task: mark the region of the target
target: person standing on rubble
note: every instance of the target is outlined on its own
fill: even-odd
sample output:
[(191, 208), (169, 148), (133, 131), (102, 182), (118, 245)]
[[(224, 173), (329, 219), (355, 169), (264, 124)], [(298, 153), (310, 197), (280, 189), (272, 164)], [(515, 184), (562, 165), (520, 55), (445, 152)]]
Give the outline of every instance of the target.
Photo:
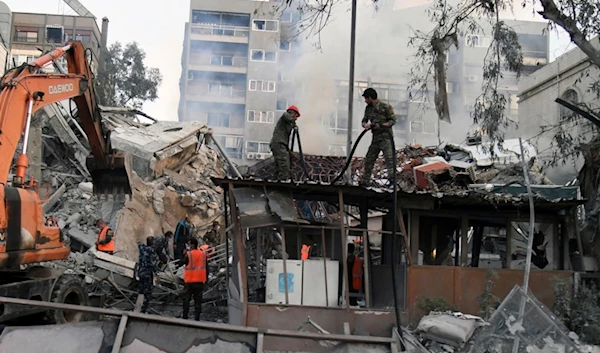
[(174, 239), (173, 243), (174, 249), (174, 255), (176, 259), (180, 259), (183, 257), (185, 249), (186, 249), (186, 245), (189, 241), (190, 235), (190, 224), (189, 219), (187, 216), (179, 222), (176, 228), (174, 235)]
[(156, 265), (156, 255), (153, 249), (155, 245), (155, 241), (154, 237), (150, 236), (146, 240), (146, 246), (139, 242), (138, 243), (139, 258), (136, 266), (136, 270), (139, 281), (139, 294), (145, 295), (141, 310), (142, 314), (147, 312), (153, 289), (153, 278), (158, 273), (158, 269)]
[(195, 320), (199, 321), (202, 308), (202, 298), (205, 282), (206, 284), (208, 278), (207, 263), (207, 257), (204, 251), (198, 248), (199, 244), (197, 238), (192, 238), (190, 242), (191, 246), (191, 250), (186, 252), (186, 256), (182, 259), (182, 263), (185, 265), (184, 272), (185, 291), (183, 298), (183, 319), (187, 319), (189, 314), (190, 304), (191, 299), (194, 298), (195, 316)]
[(170, 240), (173, 236), (173, 232), (168, 231), (163, 235), (155, 237), (155, 244), (154, 248), (159, 259), (161, 263), (166, 264), (171, 260), (172, 260), (168, 252), (168, 245)]
[(107, 253), (111, 255), (113, 254), (115, 249), (114, 232), (102, 219), (98, 219), (95, 224), (100, 230), (97, 240), (95, 243), (97, 250), (103, 252)]
[(367, 88), (362, 95), (366, 104), (364, 117), (362, 120), (362, 125), (365, 130), (371, 130), (372, 134), (372, 141), (364, 160), (363, 175), (359, 185), (368, 185), (371, 179), (372, 171), (380, 152), (382, 151), (389, 175), (393, 169), (393, 165), (394, 151), (392, 151), (392, 143), (391, 139), (394, 133), (390, 136), (390, 130), (396, 122), (396, 118), (393, 108), (389, 104), (379, 101), (377, 93), (373, 88)]
[(299, 109), (294, 105), (290, 105), (279, 119), (274, 129), (272, 138), (270, 142), (270, 147), (275, 161), (276, 171), (276, 177), (280, 180), (289, 180), (291, 175), (290, 154), (289, 142), (292, 131), (297, 129), (296, 121), (300, 116)]
[(219, 231), (220, 229), (220, 225), (218, 221), (214, 221), (212, 224), (212, 228), (207, 232), (205, 234), (203, 238), (204, 242), (210, 246), (210, 247), (214, 247), (219, 243), (220, 235)]

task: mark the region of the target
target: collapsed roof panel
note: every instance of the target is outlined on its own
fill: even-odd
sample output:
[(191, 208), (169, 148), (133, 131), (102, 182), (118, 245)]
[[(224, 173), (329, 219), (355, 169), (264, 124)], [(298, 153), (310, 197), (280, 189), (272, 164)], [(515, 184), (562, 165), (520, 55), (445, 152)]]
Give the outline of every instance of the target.
[(266, 197), (263, 191), (257, 188), (234, 188), (233, 191), (235, 199), (239, 212), (240, 223), (243, 228), (251, 228), (275, 225), (280, 224), (279, 219), (270, 213), (268, 206)]
[(115, 127), (111, 134), (111, 141), (113, 148), (131, 154), (132, 158), (134, 171), (144, 180), (162, 175), (164, 169), (176, 170), (187, 162), (195, 152), (199, 141), (198, 136), (204, 132), (202, 124), (171, 122), (159, 122), (142, 128), (131, 126)]

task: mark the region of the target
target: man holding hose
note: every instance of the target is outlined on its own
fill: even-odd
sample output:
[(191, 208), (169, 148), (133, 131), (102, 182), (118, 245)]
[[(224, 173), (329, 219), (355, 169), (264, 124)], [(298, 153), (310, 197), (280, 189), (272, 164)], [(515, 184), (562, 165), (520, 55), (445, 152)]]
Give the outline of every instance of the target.
[(386, 164), (390, 181), (392, 180), (391, 175), (393, 168), (393, 159), (395, 156), (392, 146), (393, 131), (391, 131), (392, 126), (396, 123), (396, 119), (393, 108), (388, 104), (378, 100), (377, 92), (372, 88), (367, 88), (362, 95), (367, 105), (362, 123), (363, 129), (372, 131), (372, 141), (365, 158), (363, 167), (364, 169), (360, 185), (368, 185), (371, 180), (372, 170), (380, 152), (382, 151)]
[(272, 138), (270, 142), (270, 147), (275, 161), (276, 169), (276, 175), (279, 180), (289, 180), (291, 175), (290, 158), (290, 152), (289, 145), (290, 135), (293, 130), (297, 129), (296, 121), (300, 115), (299, 109), (294, 105), (290, 105), (287, 110), (279, 119), (274, 129)]

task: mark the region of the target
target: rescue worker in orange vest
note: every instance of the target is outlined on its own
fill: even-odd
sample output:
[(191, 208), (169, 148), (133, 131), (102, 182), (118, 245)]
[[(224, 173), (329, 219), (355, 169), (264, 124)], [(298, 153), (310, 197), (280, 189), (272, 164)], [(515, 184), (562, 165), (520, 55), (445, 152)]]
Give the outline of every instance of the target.
[(95, 244), (98, 251), (105, 252), (112, 255), (114, 252), (115, 248), (114, 233), (112, 229), (101, 219), (96, 221), (96, 225), (100, 230), (97, 240)]
[[(354, 243), (349, 243), (347, 247), (348, 253), (347, 252), (348, 277), (349, 289), (349, 293), (359, 293), (362, 288), (363, 280), (363, 259), (355, 255), (356, 248)], [(358, 297), (350, 297), (350, 305), (357, 305)]]
[(301, 250), (301, 260), (308, 260), (309, 258), (311, 246), (307, 245), (308, 244), (303, 244)]
[(207, 255), (204, 250), (198, 248), (198, 241), (195, 237), (190, 240), (191, 250), (186, 252), (182, 260), (182, 264), (185, 266), (184, 271), (185, 290), (183, 300), (183, 318), (187, 320), (190, 307), (190, 300), (194, 298), (195, 316), (195, 320), (199, 322), (202, 306), (202, 298), (204, 286), (208, 278), (207, 271)]
[(213, 254), (215, 250), (214, 247), (210, 247), (210, 245), (208, 244), (202, 244), (204, 245), (200, 246), (200, 250), (201, 250), (205, 253), (207, 261), (209, 259), (212, 254)]

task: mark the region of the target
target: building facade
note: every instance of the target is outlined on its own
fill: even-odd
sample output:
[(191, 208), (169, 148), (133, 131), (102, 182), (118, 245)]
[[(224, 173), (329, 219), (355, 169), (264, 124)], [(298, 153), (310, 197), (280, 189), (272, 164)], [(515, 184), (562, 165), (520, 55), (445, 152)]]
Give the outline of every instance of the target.
[[(536, 145), (543, 163), (549, 161), (554, 157), (552, 146), (553, 134), (559, 131), (555, 129), (541, 135), (541, 126), (557, 126), (563, 117), (570, 116), (574, 113), (554, 102), (557, 97), (575, 103), (584, 103), (592, 109), (600, 109), (600, 101), (597, 96), (590, 88), (593, 83), (598, 81), (600, 77), (600, 72), (579, 48), (574, 48), (551, 63), (522, 80), (519, 85), (518, 103), (519, 127), (513, 134), (529, 140)], [(581, 160), (569, 160), (557, 168), (548, 168), (545, 171), (554, 183), (567, 183), (576, 177), (582, 164)], [(585, 139), (592, 136), (593, 132), (584, 119), (580, 119), (583, 124), (569, 127), (571, 135)], [(597, 38), (590, 41), (597, 49), (600, 45)]]
[(91, 17), (13, 12), (12, 17), (10, 36), (10, 52), (7, 68), (11, 68), (20, 65), (25, 62), (30, 62), (45, 52), (62, 45), (71, 40), (80, 40), (92, 53), (92, 69), (96, 72), (98, 65), (98, 60), (100, 56), (101, 32), (95, 18)]
[(293, 47), (290, 27), (295, 19), (291, 12), (283, 11), (281, 3), (235, 0), (191, 0), (190, 19), (185, 30), (180, 93), (179, 121), (201, 121), (213, 128), (215, 135), (230, 157), (238, 162), (265, 159), (272, 156), (268, 144), (275, 124), (280, 115), (287, 107), (287, 101), (281, 98), (293, 93), (293, 87), (287, 82), (282, 69), (293, 64)]
[[(441, 142), (461, 143), (465, 140), (469, 131), (476, 129), (470, 115), (476, 102), (482, 91), (483, 63), (492, 39), (489, 35), (471, 35), (459, 38), (459, 47), (451, 49), (447, 59), (447, 77), (446, 86), (452, 124), (440, 122), (433, 103), (433, 86), (425, 98), (422, 93), (409, 91), (410, 74), (399, 72), (386, 77), (364, 75), (357, 75), (354, 85), (353, 124), (354, 141), (362, 130), (361, 123), (365, 105), (361, 94), (365, 88), (372, 87), (376, 89), (381, 100), (392, 105), (396, 114), (397, 123), (394, 127), (394, 132), (396, 145), (415, 144), (434, 146)], [(508, 101), (506, 115), (514, 123), (519, 123), (518, 102), (519, 81), (545, 66), (549, 58), (549, 40), (546, 29), (548, 24), (542, 22), (520, 21), (505, 21), (517, 31), (524, 58), (521, 78), (517, 78), (515, 74), (505, 71), (500, 82), (500, 88), (504, 93)], [(326, 153), (336, 155), (346, 155), (346, 144), (348, 120), (348, 80), (337, 80), (336, 101), (337, 111), (323, 117), (322, 125), (330, 130), (331, 139)], [(401, 57), (406, 54), (396, 50), (405, 48), (390, 47), (389, 57)], [(371, 53), (358, 51), (357, 55), (365, 62), (378, 59), (367, 57)]]

